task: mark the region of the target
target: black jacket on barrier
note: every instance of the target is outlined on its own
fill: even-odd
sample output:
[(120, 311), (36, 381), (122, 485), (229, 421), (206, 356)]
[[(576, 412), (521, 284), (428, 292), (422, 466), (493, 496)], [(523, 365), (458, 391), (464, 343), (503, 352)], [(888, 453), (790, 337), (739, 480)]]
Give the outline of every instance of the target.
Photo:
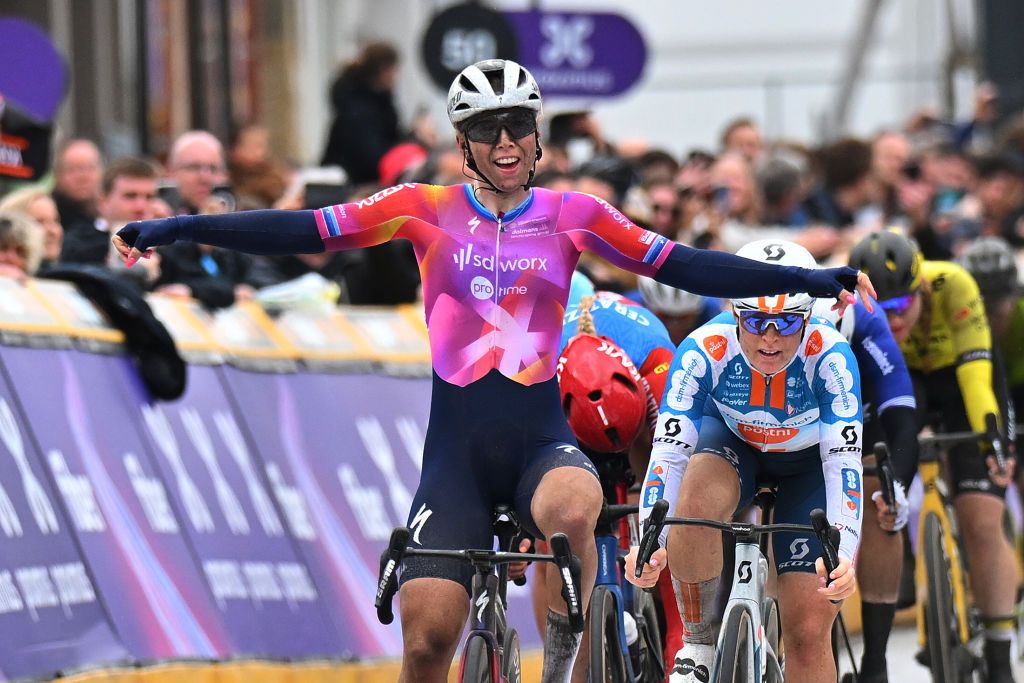
[(104, 267), (79, 264), (61, 264), (38, 276), (46, 278), (73, 282), (82, 294), (104, 313), (113, 325), (125, 335), (125, 350), (135, 363), (146, 387), (154, 398), (164, 400), (175, 400), (184, 393), (187, 382), (187, 365), (178, 352), (174, 340), (161, 321), (155, 317), (139, 288)]

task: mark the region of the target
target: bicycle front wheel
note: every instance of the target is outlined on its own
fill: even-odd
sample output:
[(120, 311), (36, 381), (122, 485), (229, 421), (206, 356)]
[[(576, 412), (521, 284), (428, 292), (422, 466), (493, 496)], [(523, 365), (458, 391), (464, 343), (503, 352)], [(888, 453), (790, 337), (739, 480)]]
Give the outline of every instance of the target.
[[(780, 653), (781, 635), (781, 625), (778, 604), (775, 598), (769, 596), (765, 598), (762, 604), (762, 612), (761, 616), (765, 635), (765, 642), (770, 648), (775, 661), (769, 658), (766, 664), (766, 683), (783, 683), (782, 657)], [(767, 653), (763, 653), (762, 656), (768, 657)]]
[(755, 671), (753, 655), (753, 643), (751, 639), (752, 622), (749, 612), (744, 609), (735, 609), (729, 612), (720, 640), (721, 647), (717, 657), (717, 675), (713, 676), (714, 683), (752, 683), (758, 680), (760, 672)]
[(624, 683), (628, 680), (624, 654), (620, 646), (619, 627), (619, 614), (614, 593), (605, 586), (597, 586), (592, 593), (589, 613), (590, 621), (589, 641), (590, 645), (590, 683)]
[(925, 612), (925, 621), (927, 637), (927, 646), (932, 680), (936, 683), (957, 683), (960, 678), (956, 662), (957, 641), (956, 618), (953, 607), (953, 589), (951, 582), (950, 559), (945, 548), (942, 525), (937, 515), (930, 513), (925, 518), (922, 541), (926, 575), (928, 596)]
[(461, 683), (498, 683), (493, 662), (494, 656), (487, 642), (483, 637), (471, 635), (466, 643), (463, 655), (460, 679)]
[(635, 589), (634, 614), (637, 622), (638, 634), (638, 640), (636, 646), (638, 660), (634, 666), (634, 678), (642, 683), (661, 683), (665, 678), (665, 667), (663, 647), (658, 621), (657, 612), (652, 595), (646, 591)]

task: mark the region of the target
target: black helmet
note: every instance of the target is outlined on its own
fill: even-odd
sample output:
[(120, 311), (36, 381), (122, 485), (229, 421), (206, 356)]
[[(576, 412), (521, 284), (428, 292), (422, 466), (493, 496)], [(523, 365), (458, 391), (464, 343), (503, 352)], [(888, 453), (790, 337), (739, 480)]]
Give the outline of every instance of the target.
[(884, 301), (911, 293), (917, 290), (921, 281), (921, 266), (922, 256), (916, 245), (908, 238), (894, 231), (881, 231), (869, 235), (859, 242), (850, 253), (849, 265), (866, 273), (870, 278), (880, 301)]
[(1015, 255), (1012, 249), (1004, 240), (994, 237), (982, 237), (971, 243), (961, 255), (959, 261), (971, 274), (976, 281), (984, 299), (994, 299), (1015, 294), (1018, 289), (1018, 274)]

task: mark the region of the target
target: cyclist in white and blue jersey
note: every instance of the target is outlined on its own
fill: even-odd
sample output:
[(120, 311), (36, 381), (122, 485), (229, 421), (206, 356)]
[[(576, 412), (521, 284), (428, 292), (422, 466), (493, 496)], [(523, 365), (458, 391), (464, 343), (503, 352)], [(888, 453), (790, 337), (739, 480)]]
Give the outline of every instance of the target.
[[(786, 678), (797, 681), (836, 681), (829, 631), (839, 606), (829, 601), (851, 596), (856, 586), (853, 562), (858, 547), (863, 507), (862, 466), (862, 418), (859, 370), (849, 343), (829, 322), (811, 316), (813, 297), (801, 293), (733, 300), (733, 313), (723, 313), (688, 336), (675, 352), (656, 430), (651, 459), (641, 495), (640, 516), (645, 519), (654, 503), (663, 497), (673, 504), (669, 514), (726, 521), (753, 498), (756, 482), (769, 480), (778, 486), (773, 521), (807, 524), (811, 509), (822, 508), (840, 532), (839, 563), (827, 588), (820, 546), (813, 534), (777, 533), (772, 539), (786, 652)], [(627, 560), (627, 576), (642, 588), (653, 584), (667, 562), (675, 579), (685, 636), (670, 681), (706, 681), (714, 658), (713, 609), (722, 569), (720, 532), (700, 527), (671, 526), (666, 547), (657, 551), (639, 579), (634, 579), (635, 548)], [(814, 258), (801, 246), (776, 240), (763, 240), (746, 245), (737, 254), (771, 263), (814, 265)]]

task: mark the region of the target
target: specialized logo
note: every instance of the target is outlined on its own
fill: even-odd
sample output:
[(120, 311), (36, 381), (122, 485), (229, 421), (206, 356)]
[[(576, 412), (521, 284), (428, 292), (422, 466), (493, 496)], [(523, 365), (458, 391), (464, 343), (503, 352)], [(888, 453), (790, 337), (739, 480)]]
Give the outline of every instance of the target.
[(805, 356), (812, 356), (820, 353), (823, 347), (823, 341), (822, 336), (819, 330), (814, 330), (808, 339), (805, 349)]
[[(473, 244), (469, 243), (452, 256), (461, 273), (468, 267), (481, 268), (489, 272), (495, 272), (495, 256), (484, 256), (473, 253)], [(527, 257), (519, 258), (513, 257), (501, 260), (498, 265), (501, 272), (511, 272), (532, 270), (547, 271), (548, 257)]]
[(792, 560), (799, 560), (808, 555), (809, 551), (808, 538), (801, 537), (793, 540), (789, 548), (790, 554)]
[[(473, 235), (475, 231), (480, 224), (481, 223), (479, 217), (474, 215), (467, 223), (470, 229), (470, 234)], [(457, 94), (461, 95), (461, 91)]]
[(710, 678), (709, 672), (707, 667), (703, 665), (697, 665), (693, 659), (687, 658), (680, 658), (676, 657), (672, 675), (678, 674), (684, 677), (692, 675), (700, 683), (707, 683)]
[(494, 293), (494, 287), (490, 280), (482, 276), (475, 276), (470, 283), (470, 290), (473, 296), (480, 300), (490, 299)]
[(484, 612), (489, 602), (489, 595), (484, 591), (477, 599), (475, 604), (478, 608), (476, 617), (478, 621), (482, 622), (484, 618)]
[(432, 514), (432, 510), (428, 509), (424, 503), (413, 518), (408, 527), (413, 531), (412, 539), (416, 544), (420, 544), (419, 536), (428, 519)]
[(863, 497), (862, 494), (860, 473), (856, 470), (851, 468), (843, 468), (841, 471), (841, 478), (843, 489), (843, 512), (844, 516), (854, 519), (859, 519)]
[(708, 354), (716, 361), (721, 361), (725, 355), (728, 343), (726, 338), (721, 335), (715, 335), (704, 338), (703, 345)]
[(800, 433), (799, 428), (779, 427), (770, 427), (744, 424), (740, 423), (737, 426), (739, 432), (747, 441), (754, 442), (761, 444), (779, 444), (788, 441)]
[(744, 584), (750, 583), (752, 576), (751, 561), (743, 561), (738, 565), (737, 575), (739, 583)]

